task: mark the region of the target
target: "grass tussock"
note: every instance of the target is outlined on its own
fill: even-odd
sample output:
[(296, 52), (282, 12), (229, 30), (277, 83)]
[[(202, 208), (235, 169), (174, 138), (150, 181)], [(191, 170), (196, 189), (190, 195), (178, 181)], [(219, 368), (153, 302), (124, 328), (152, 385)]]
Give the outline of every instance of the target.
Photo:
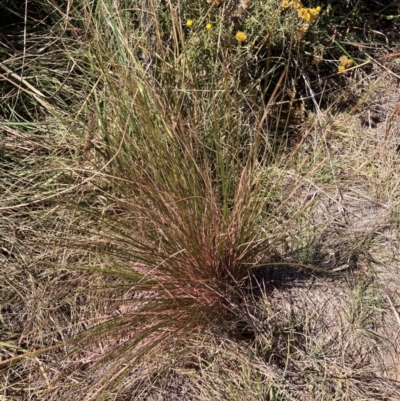
[[(140, 5), (130, 1), (81, 1), (37, 2), (34, 10), (5, 1), (0, 5), (8, 17), (3, 29), (0, 66), (3, 86), (0, 125), (0, 239), (0, 323), (0, 395), (8, 399), (85, 400), (217, 399), (222, 400), (343, 400), (394, 399), (400, 395), (398, 357), (398, 238), (397, 130), (399, 110), (395, 93), (388, 96), (386, 112), (374, 100), (382, 90), (381, 81), (371, 78), (384, 70), (394, 87), (399, 83), (392, 56), (384, 66), (373, 52), (369, 54), (346, 39), (340, 25), (337, 40), (326, 39), (342, 13), (348, 33), (370, 18), (364, 7), (348, 2), (340, 7), (296, 2), (194, 2), (150, 1)], [(384, 31), (397, 4), (393, 4), (377, 11)]]

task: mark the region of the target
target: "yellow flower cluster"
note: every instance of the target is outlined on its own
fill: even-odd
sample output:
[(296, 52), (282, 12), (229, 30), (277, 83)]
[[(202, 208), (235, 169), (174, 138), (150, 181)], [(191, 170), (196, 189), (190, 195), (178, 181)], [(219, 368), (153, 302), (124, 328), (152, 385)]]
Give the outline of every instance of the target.
[(316, 19), (321, 10), (320, 6), (314, 8), (310, 8), (304, 7), (300, 0), (294, 0), (290, 1), (286, 0), (281, 1), (281, 7), (286, 8), (291, 7), (295, 8), (298, 12), (298, 16), (302, 19), (306, 21), (311, 23), (315, 22)]
[(298, 16), (305, 21), (313, 23), (316, 19), (321, 9), (321, 7), (319, 6), (315, 8), (308, 8), (302, 7), (298, 9)]
[(344, 55), (339, 58), (340, 65), (344, 66), (345, 68), (349, 68), (353, 66), (354, 65), (354, 61), (351, 59), (350, 59), (345, 55)]
[(338, 72), (341, 73), (345, 71), (346, 69), (350, 68), (354, 65), (354, 61), (353, 60), (348, 58), (346, 55), (342, 55), (339, 59), (339, 62), (340, 64), (338, 68)]

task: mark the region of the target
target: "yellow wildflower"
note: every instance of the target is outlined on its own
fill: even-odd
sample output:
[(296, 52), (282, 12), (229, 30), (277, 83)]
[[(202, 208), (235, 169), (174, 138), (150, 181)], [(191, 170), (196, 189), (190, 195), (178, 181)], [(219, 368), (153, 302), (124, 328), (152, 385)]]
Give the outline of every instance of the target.
[(211, 22), (210, 24), (209, 22), (206, 26), (207, 31), (208, 30), (211, 30), (212, 26)]
[(310, 8), (309, 11), (311, 15), (316, 16), (319, 14), (321, 8), (319, 7), (315, 8)]
[(191, 19), (187, 20), (186, 25), (188, 27), (192, 27), (193, 25), (193, 21), (194, 20)]
[(319, 9), (318, 11), (318, 7), (316, 8), (311, 8), (309, 9), (310, 17), (311, 22), (315, 22), (320, 11)]
[(354, 65), (354, 61), (353, 60), (348, 58), (346, 55), (342, 55), (339, 59), (340, 65), (346, 68), (346, 69), (352, 67)]
[(292, 5), (292, 2), (286, 1), (288, 0), (283, 0), (281, 3), (281, 7), (286, 8), (287, 8)]
[(310, 21), (311, 19), (311, 15), (309, 9), (303, 7), (298, 10), (298, 16), (304, 20), (306, 21)]
[(239, 31), (237, 32), (235, 38), (236, 36), (237, 41), (242, 42), (246, 40), (246, 34), (243, 32)]
[(343, 73), (344, 72), (346, 68), (342, 65), (341, 64), (338, 68), (338, 72), (341, 73)]

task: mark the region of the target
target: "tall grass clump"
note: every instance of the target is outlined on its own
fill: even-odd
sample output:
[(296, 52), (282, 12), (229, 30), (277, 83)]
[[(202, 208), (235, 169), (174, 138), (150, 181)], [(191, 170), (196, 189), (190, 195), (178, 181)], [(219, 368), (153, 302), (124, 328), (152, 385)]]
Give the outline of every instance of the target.
[[(109, 299), (108, 313), (96, 321), (84, 324), (87, 330), (67, 330), (70, 338), (46, 351), (65, 346), (62, 356), (74, 362), (66, 368), (55, 358), (60, 374), (52, 377), (63, 397), (72, 396), (78, 389), (85, 389), (88, 399), (108, 398), (138, 385), (138, 366), (165, 367), (184, 356), (188, 340), (200, 344), (210, 334), (242, 340), (268, 336), (267, 326), (252, 301), (252, 272), (277, 262), (280, 241), (302, 210), (287, 218), (283, 216), (287, 201), (299, 184), (285, 172), (292, 156), (281, 154), (284, 141), (279, 140), (277, 126), (269, 121), (269, 113), (278, 98), (290, 99), (284, 91), (288, 86), (288, 58), (266, 59), (268, 69), (254, 69), (251, 83), (244, 74), (251, 60), (252, 47), (237, 36), (238, 24), (225, 31), (222, 23), (191, 30), (186, 21), (189, 12), (206, 13), (206, 8), (191, 10), (188, 4), (181, 9), (171, 2), (151, 2), (141, 10), (127, 2), (100, 1), (95, 3), (70, 3), (66, 10), (58, 9), (71, 35), (82, 34), (86, 41), (65, 44), (64, 53), (72, 63), (71, 76), (57, 93), (61, 95), (66, 87), (79, 93), (83, 101), (73, 103), (69, 113), (63, 97), (38, 102), (46, 109), (47, 121), (63, 131), (63, 149), (48, 156), (51, 168), (36, 167), (34, 177), (51, 176), (39, 185), (38, 196), (14, 202), (16, 210), (31, 203), (50, 206), (56, 222), (44, 240), (57, 256), (41, 262), (52, 271), (110, 276), (108, 283), (89, 291), (102, 299)], [(266, 57), (277, 38), (272, 35), (260, 44)], [(254, 104), (254, 89), (262, 82), (263, 88), (260, 106)], [(75, 384), (62, 389), (69, 374)], [(69, 21), (82, 16), (74, 30)], [(275, 22), (279, 22), (280, 9), (277, 4)]]
[[(210, 333), (237, 338), (254, 337), (267, 329), (249, 310), (250, 295), (249, 285), (252, 271), (276, 260), (278, 241), (286, 231), (278, 217), (285, 205), (282, 189), (285, 163), (265, 122), (266, 109), (249, 112), (237, 70), (230, 71), (231, 58), (238, 63), (237, 45), (212, 52), (203, 62), (218, 71), (205, 87), (198, 76), (204, 73), (203, 66), (193, 65), (189, 58), (185, 23), (171, 3), (163, 16), (169, 15), (170, 37), (163, 40), (159, 25), (159, 8), (133, 12), (146, 20), (147, 30), (143, 32), (129, 24), (129, 10), (99, 1), (95, 10), (87, 11), (91, 18), (87, 27), (90, 45), (82, 57), (87, 65), (88, 94), (86, 103), (93, 109), (91, 132), (87, 132), (88, 145), (82, 155), (81, 165), (71, 168), (71, 181), (76, 189), (60, 196), (57, 201), (75, 213), (75, 227), (65, 235), (58, 233), (56, 244), (82, 255), (97, 255), (94, 263), (78, 256), (65, 260), (64, 267), (105, 274), (115, 277), (113, 293), (118, 294), (123, 312), (79, 334), (76, 352), (88, 351), (100, 342), (104, 349), (83, 374), (82, 385), (90, 387), (91, 399), (106, 395), (122, 379), (134, 381), (130, 374), (139, 363), (150, 358), (160, 363), (158, 356), (163, 353), (168, 362), (184, 351), (185, 339), (196, 337), (199, 342)], [(285, 85), (284, 73), (274, 85)], [(287, 196), (294, 190), (287, 185)]]

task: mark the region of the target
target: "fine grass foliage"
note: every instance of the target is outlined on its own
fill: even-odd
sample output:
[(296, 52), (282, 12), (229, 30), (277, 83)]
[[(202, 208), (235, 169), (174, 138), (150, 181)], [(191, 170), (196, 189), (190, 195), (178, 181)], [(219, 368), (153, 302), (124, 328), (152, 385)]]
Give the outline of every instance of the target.
[[(104, 2), (93, 15), (92, 25), (88, 31), (96, 33), (86, 54), (92, 75), (98, 78), (86, 102), (94, 104), (96, 127), (92, 132), (91, 149), (88, 153), (88, 167), (74, 167), (72, 181), (90, 184), (62, 197), (66, 208), (73, 208), (80, 222), (66, 236), (61, 232), (59, 242), (64, 247), (99, 254), (99, 264), (88, 264), (86, 259), (66, 260), (67, 269), (82, 269), (111, 275), (125, 281), (120, 284), (127, 310), (120, 315), (79, 334), (79, 350), (99, 341), (113, 342), (94, 362), (90, 375), (96, 369), (102, 371), (89, 387), (113, 391), (116, 383), (128, 375), (137, 362), (153, 353), (171, 353), (186, 337), (212, 330), (220, 335), (242, 337), (240, 322), (245, 321), (245, 329), (253, 336), (257, 333), (257, 322), (248, 315), (246, 304), (250, 295), (245, 288), (250, 272), (271, 262), (277, 251), (275, 243), (281, 239), (282, 231), (274, 215), (285, 207), (285, 202), (294, 188), (278, 191), (278, 183), (284, 181), (286, 160), (273, 152), (277, 152), (272, 137), (261, 124), (263, 116), (251, 116), (261, 123), (252, 125), (244, 109), (245, 99), (239, 87), (231, 86), (239, 81), (223, 68), (229, 65), (229, 57), (238, 57), (236, 51), (213, 60), (214, 67), (223, 71), (218, 79), (210, 76), (206, 92), (196, 78), (199, 71), (186, 60), (183, 21), (172, 12), (173, 49), (183, 45), (183, 51), (169, 55), (150, 53), (149, 59), (143, 61), (141, 44), (136, 45), (125, 30), (124, 17)], [(100, 397), (97, 389), (92, 397)], [(296, 216), (286, 222), (286, 228)]]
[[(1, 6), (15, 19), (9, 46), (1, 46), (1, 75), (4, 85), (0, 124), (1, 264), (7, 267), (0, 274), (1, 307), (0, 368), (3, 395), (20, 399), (149, 400), (157, 396), (225, 400), (367, 399), (384, 390), (396, 397), (399, 393), (395, 366), (397, 345), (385, 339), (395, 332), (392, 296), (380, 291), (396, 269), (380, 269), (376, 249), (398, 233), (390, 221), (398, 221), (398, 186), (390, 177), (399, 156), (388, 148), (384, 157), (353, 121), (357, 103), (348, 115), (341, 110), (349, 95), (340, 86), (363, 74), (361, 57), (354, 57), (339, 40), (327, 42), (333, 8), (329, 5), (274, 1), (148, 1), (141, 4), (126, 0), (38, 1), (34, 12), (4, 2)], [(330, 77), (326, 100), (320, 86), (320, 76)], [(347, 58), (344, 75), (337, 73), (343, 51)], [(386, 134), (385, 147), (395, 134)]]

